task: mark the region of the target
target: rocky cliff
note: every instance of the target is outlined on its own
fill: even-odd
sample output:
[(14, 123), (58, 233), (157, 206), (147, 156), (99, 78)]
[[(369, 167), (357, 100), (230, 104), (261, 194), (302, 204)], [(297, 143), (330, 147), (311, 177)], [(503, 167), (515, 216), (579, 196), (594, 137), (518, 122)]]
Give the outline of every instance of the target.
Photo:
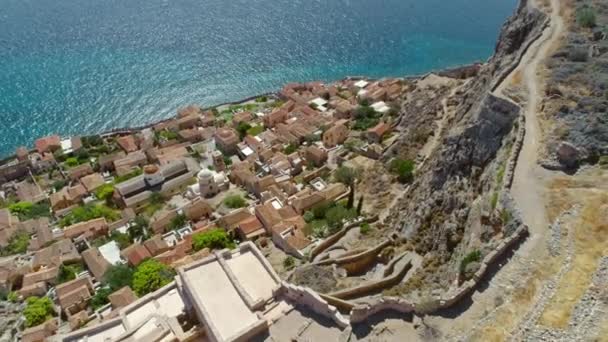
[[(513, 103), (496, 97), (490, 94), (513, 69), (531, 42), (540, 35), (546, 22), (546, 16), (538, 10), (529, 8), (526, 1), (522, 1), (514, 14), (503, 26), (493, 57), (476, 71), (476, 75), (469, 79), (456, 92), (441, 91), (436, 99), (423, 106), (418, 102), (404, 102), (402, 115), (410, 115), (412, 105), (416, 108), (417, 119), (401, 120), (401, 125), (409, 126), (427, 116), (434, 117), (442, 100), (452, 107), (453, 114), (448, 118), (440, 136), (438, 146), (416, 172), (416, 179), (389, 217), (389, 222), (412, 246), (418, 253), (425, 256), (425, 270), (415, 278), (418, 286), (409, 287), (407, 291), (417, 288), (448, 287), (459, 275), (458, 266), (464, 255), (473, 250), (482, 250), (491, 245), (493, 238), (497, 239), (506, 234), (504, 227), (508, 223), (489, 214), (496, 208), (496, 189), (500, 187), (506, 162), (517, 131), (514, 127), (521, 108)], [(399, 146), (407, 145), (407, 141), (416, 138), (410, 127), (403, 127), (402, 145), (398, 144), (388, 152), (387, 158), (400, 154)]]

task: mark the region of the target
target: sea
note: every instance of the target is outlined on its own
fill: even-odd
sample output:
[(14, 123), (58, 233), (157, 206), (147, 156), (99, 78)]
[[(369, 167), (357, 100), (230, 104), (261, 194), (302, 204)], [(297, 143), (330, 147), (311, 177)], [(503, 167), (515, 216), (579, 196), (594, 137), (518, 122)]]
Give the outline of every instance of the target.
[(492, 54), (502, 24), (515, 9), (517, 0), (0, 0), (0, 156), (10, 155), (20, 145), (31, 146), (36, 138), (50, 134), (66, 136), (97, 133), (120, 127), (139, 126), (173, 116), (178, 108), (190, 104), (211, 106), (280, 89), (284, 83), (317, 80), (330, 81), (358, 75), (373, 77), (417, 75), (434, 70), (487, 60)]

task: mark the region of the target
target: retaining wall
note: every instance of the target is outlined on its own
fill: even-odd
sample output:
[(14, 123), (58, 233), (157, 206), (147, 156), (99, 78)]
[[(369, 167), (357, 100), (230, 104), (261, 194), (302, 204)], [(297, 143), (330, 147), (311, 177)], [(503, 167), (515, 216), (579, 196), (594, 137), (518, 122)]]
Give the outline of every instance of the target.
[(337, 242), (351, 229), (360, 225), (364, 223), (370, 223), (374, 222), (378, 220), (378, 216), (377, 215), (370, 218), (362, 219), (356, 221), (347, 225), (340, 231), (330, 236), (324, 240), (319, 244), (311, 251), (310, 256), (311, 260), (314, 260), (315, 257), (326, 250)]
[[(490, 266), (499, 258), (512, 248), (514, 244), (520, 241), (528, 235), (528, 229), (526, 225), (521, 225), (512, 236), (504, 240), (491, 252), (486, 255), (482, 261), (480, 269), (474, 274), (472, 278), (447, 295), (431, 299), (423, 304), (412, 303), (400, 298), (386, 297), (381, 298), (377, 303), (371, 304), (358, 304), (353, 307), (350, 314), (350, 320), (352, 324), (360, 323), (367, 320), (371, 316), (385, 310), (394, 310), (405, 314), (410, 313), (422, 314), (448, 308), (458, 302), (476, 288)], [(335, 294), (330, 295), (335, 296)]]
[(335, 306), (332, 306), (317, 293), (309, 288), (297, 286), (286, 282), (283, 282), (280, 290), (283, 296), (293, 302), (307, 307), (316, 313), (334, 321), (340, 328), (344, 328), (349, 325), (349, 321), (340, 314)]
[(364, 269), (372, 263), (376, 261), (378, 254), (385, 248), (389, 245), (392, 244), (392, 240), (387, 239), (376, 247), (355, 255), (330, 259), (326, 259), (313, 263), (320, 266), (336, 264), (345, 269), (349, 275), (357, 273)]
[(409, 270), (411, 269), (412, 265), (411, 261), (408, 261), (398, 273), (391, 276), (375, 282), (372, 282), (355, 287), (334, 292), (328, 295), (340, 299), (359, 298), (367, 295), (393, 286), (400, 282)]

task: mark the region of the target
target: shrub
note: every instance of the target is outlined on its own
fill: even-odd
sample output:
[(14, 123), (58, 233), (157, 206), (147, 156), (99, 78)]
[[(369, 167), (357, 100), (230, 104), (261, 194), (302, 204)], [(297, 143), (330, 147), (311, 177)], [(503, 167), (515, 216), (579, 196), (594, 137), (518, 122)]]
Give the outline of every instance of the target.
[(584, 6), (577, 11), (577, 16), (576, 14), (578, 24), (583, 27), (588, 28), (592, 28), (596, 26), (596, 22), (597, 20), (596, 16), (596, 12), (594, 8), (588, 6)]
[(80, 222), (88, 221), (90, 220), (103, 217), (107, 220), (111, 222), (117, 220), (120, 216), (118, 212), (104, 205), (100, 204), (94, 205), (90, 204), (76, 208), (69, 214), (59, 221), (59, 225), (62, 227), (68, 226)]
[(52, 301), (47, 297), (37, 298), (39, 297), (29, 297), (26, 301), (27, 305), (23, 311), (26, 321), (25, 322), (25, 327), (31, 327), (36, 326), (43, 323), (47, 320), (53, 316), (54, 310)]
[(76, 272), (74, 268), (62, 264), (59, 269), (58, 275), (57, 278), (57, 283), (60, 284), (68, 281), (73, 280), (76, 278)]
[(208, 231), (200, 233), (194, 234), (192, 241), (193, 249), (196, 251), (206, 248), (213, 249), (235, 248), (235, 244), (225, 231), (221, 229), (213, 229)]
[(397, 158), (392, 161), (390, 165), (390, 171), (397, 175), (397, 178), (400, 183), (409, 183), (413, 180), (414, 174), (413, 174), (415, 166), (413, 161), (409, 160), (399, 159)]
[(0, 256), (6, 256), (10, 255), (19, 254), (26, 252), (29, 244), (30, 239), (28, 233), (24, 231), (19, 231), (11, 236), (8, 242), (8, 245), (0, 249)]
[(9, 205), (9, 209), (11, 213), (18, 216), (20, 220), (25, 221), (31, 219), (42, 217), (49, 217), (51, 216), (49, 204), (46, 202), (33, 203), (29, 202), (23, 201)]
[(113, 230), (110, 236), (111, 240), (114, 240), (118, 245), (119, 249), (124, 249), (131, 245), (132, 241), (132, 240), (129, 234), (123, 233), (117, 230)]
[(312, 222), (315, 218), (315, 215), (310, 211), (306, 211), (303, 216), (303, 219), (308, 223)]
[(348, 210), (341, 206), (334, 206), (327, 211), (326, 215), (326, 219), (331, 233), (341, 228), (343, 224), (343, 220), (349, 216)]
[(283, 261), (283, 267), (287, 270), (289, 270), (295, 267), (295, 261), (293, 257), (291, 256), (287, 256)]
[(142, 216), (137, 216), (134, 221), (134, 222), (129, 228), (128, 233), (130, 236), (132, 241), (141, 240), (146, 240), (148, 236), (147, 235), (148, 221)]
[(121, 183), (128, 180), (136, 177), (142, 174), (143, 173), (142, 169), (140, 169), (138, 168), (124, 175), (120, 176), (116, 176), (114, 179), (114, 183), (116, 184)]
[(74, 167), (80, 164), (77, 158), (75, 157), (70, 157), (66, 159), (65, 164), (69, 167)]
[(118, 290), (126, 286), (132, 286), (133, 282), (133, 269), (126, 265), (122, 264), (117, 264), (109, 267), (107, 271), (103, 274), (103, 282), (108, 286), (114, 291)]
[(95, 193), (96, 198), (100, 199), (101, 200), (107, 201), (112, 197), (114, 193), (114, 189), (115, 189), (113, 184), (103, 184), (103, 185), (96, 189), (94, 193)]
[(262, 103), (267, 102), (267, 96), (261, 96), (257, 98), (256, 97), (255, 102)]
[(245, 122), (239, 122), (238, 126), (237, 124), (237, 129), (236, 129), (239, 134), (240, 139), (243, 139), (247, 134), (247, 133), (252, 127), (251, 125)]
[(290, 143), (283, 149), (284, 154), (288, 155), (293, 153), (296, 152), (298, 147), (295, 144), (291, 143)]
[(176, 230), (182, 228), (186, 225), (187, 221), (187, 219), (185, 215), (183, 214), (178, 214), (178, 215), (174, 217), (171, 221), (169, 225), (169, 229), (172, 230)]
[(19, 295), (14, 291), (10, 291), (7, 296), (7, 300), (10, 302), (15, 303), (19, 301)]
[(478, 250), (474, 250), (466, 255), (461, 261), (459, 270), (461, 274), (464, 274), (465, 268), (466, 270), (467, 265), (473, 262), (479, 262), (481, 259), (481, 252)]
[(239, 195), (232, 195), (226, 197), (223, 202), (229, 208), (233, 209), (245, 207), (247, 203), (243, 197)]
[(264, 130), (264, 126), (260, 125), (255, 125), (257, 126), (253, 126), (247, 130), (247, 134), (252, 136), (256, 136), (263, 132)]
[(369, 224), (367, 223), (365, 223), (360, 226), (360, 233), (363, 235), (367, 235), (370, 231), (371, 228)]
[(138, 296), (142, 296), (159, 289), (172, 281), (174, 276), (174, 271), (169, 267), (154, 259), (148, 259), (139, 265), (133, 275), (133, 289)]
[(493, 211), (496, 207), (498, 202), (498, 196), (499, 196), (498, 192), (494, 192), (492, 195), (491, 200), (491, 207)]
[(52, 187), (55, 191), (59, 191), (60, 190), (67, 185), (67, 181), (65, 180), (57, 180), (52, 183)]

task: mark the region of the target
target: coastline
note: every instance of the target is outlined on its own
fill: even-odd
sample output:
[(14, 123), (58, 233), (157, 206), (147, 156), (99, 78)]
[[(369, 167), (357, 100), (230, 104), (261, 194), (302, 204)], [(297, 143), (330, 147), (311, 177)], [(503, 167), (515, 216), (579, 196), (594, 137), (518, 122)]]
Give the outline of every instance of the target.
[[(461, 75), (469, 75), (469, 70), (477, 69), (488, 61), (481, 62), (472, 62), (467, 64), (430, 71), (422, 74), (414, 75), (397, 76), (393, 77), (409, 80), (413, 80), (423, 78), (431, 74), (435, 74), (448, 77), (457, 78)], [(87, 136), (98, 135), (104, 137), (110, 137), (117, 135), (133, 133), (174, 119), (174, 117), (169, 117), (159, 120), (155, 120), (141, 126), (118, 127), (96, 133), (84, 134), (80, 136)], [(261, 96), (268, 96), (279, 97), (279, 90), (258, 94), (232, 101), (226, 102), (211, 106), (201, 107), (204, 111), (223, 106), (238, 105), (255, 99)], [(326, 83), (340, 82), (346, 80), (353, 80), (364, 79), (373, 81), (381, 78), (370, 77), (363, 75), (356, 75), (354, 76), (347, 76), (340, 79), (329, 81), (323, 81)], [(17, 158), (14, 151), (10, 154), (5, 156), (0, 156), (0, 167)], [(29, 153), (35, 150), (32, 146), (26, 146)], [(186, 106), (194, 103), (182, 104)], [(388, 78), (393, 76), (384, 76)], [(33, 140), (40, 138), (41, 137), (37, 137)], [(310, 83), (316, 80), (311, 80)], [(17, 145), (13, 150), (17, 148)]]

